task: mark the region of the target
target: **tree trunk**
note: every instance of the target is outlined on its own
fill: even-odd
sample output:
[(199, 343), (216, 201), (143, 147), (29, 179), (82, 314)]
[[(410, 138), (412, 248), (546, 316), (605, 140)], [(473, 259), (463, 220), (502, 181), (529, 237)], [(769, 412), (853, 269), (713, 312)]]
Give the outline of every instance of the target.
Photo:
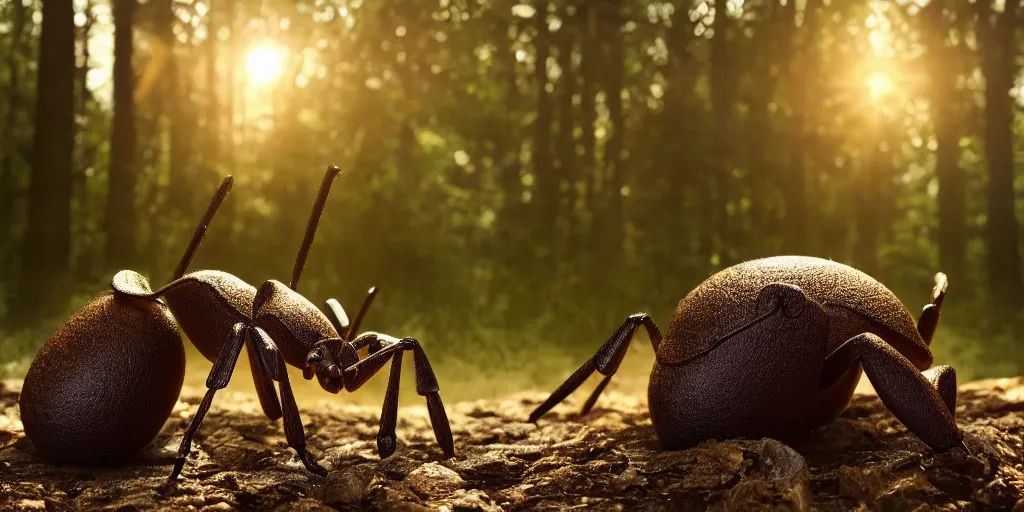
[(596, 100), (597, 70), (599, 66), (599, 49), (598, 14), (595, 1), (582, 4), (581, 13), (583, 31), (581, 47), (580, 73), (581, 77), (580, 92), (580, 115), (582, 159), (579, 163), (579, 175), (585, 186), (585, 207), (591, 215), (591, 231), (600, 228), (593, 225), (593, 215), (595, 210), (596, 196), (595, 192), (600, 181), (597, 165), (596, 150)]
[[(753, 90), (749, 94), (749, 116), (747, 126), (747, 164), (751, 206), (751, 227), (756, 235), (751, 240), (758, 239), (761, 245), (778, 234), (778, 214), (772, 207), (770, 200), (774, 186), (772, 174), (779, 171), (778, 160), (772, 148), (776, 140), (775, 131), (771, 123), (769, 104), (774, 98), (778, 76), (772, 73), (773, 64), (783, 66), (788, 63), (792, 54), (791, 41), (793, 30), (791, 12), (794, 8), (794, 2), (788, 2), (785, 6), (773, 3), (768, 4), (757, 25), (752, 43), (754, 47), (752, 73)], [(746, 242), (747, 249), (759, 250)]]
[(601, 224), (593, 231), (602, 241), (598, 247), (611, 262), (617, 262), (622, 255), (624, 232), (624, 218), (622, 189), (624, 185), (623, 169), (624, 165), (623, 153), (626, 128), (623, 110), (622, 93), (625, 77), (625, 53), (622, 28), (623, 6), (620, 0), (612, 12), (607, 16), (608, 28), (605, 33), (608, 44), (606, 72), (604, 83), (605, 99), (608, 108), (611, 130), (603, 153), (604, 173), (607, 184), (603, 189), (604, 199), (601, 203)]
[(133, 97), (134, 77), (132, 64), (133, 44), (133, 19), (136, 7), (136, 0), (115, 0), (113, 7), (115, 29), (113, 83), (114, 110), (110, 149), (110, 163), (108, 193), (106, 209), (106, 229), (107, 233), (106, 254), (107, 265), (113, 269), (125, 267), (133, 262), (136, 248), (135, 228), (137, 215), (135, 202), (137, 178), (135, 163), (135, 148), (136, 140)]
[[(520, 152), (521, 146), (520, 135), (514, 124), (503, 118), (492, 118), (488, 124), (493, 142), (492, 155), (497, 175), (496, 180), (502, 196), (502, 205), (497, 226), (498, 234), (494, 257), (505, 262), (507, 267), (514, 257), (510, 251), (518, 248), (515, 232), (515, 228), (520, 210), (522, 191)], [(516, 60), (509, 36), (497, 38), (497, 46), (495, 52), (495, 80), (503, 88), (505, 103), (511, 112), (519, 112), (524, 99), (517, 86)], [(504, 34), (510, 29), (505, 20), (495, 17), (493, 32)]]
[(94, 99), (88, 87), (88, 74), (91, 68), (90, 41), (93, 26), (96, 20), (93, 10), (94, 5), (91, 0), (87, 0), (84, 13), (87, 20), (80, 29), (78, 45), (81, 49), (81, 64), (76, 71), (76, 85), (78, 89), (77, 119), (83, 120), (75, 123), (75, 137), (76, 151), (72, 195), (76, 213), (72, 220), (72, 230), (76, 235), (73, 241), (72, 259), (75, 263), (75, 280), (88, 280), (93, 278), (97, 270), (98, 256), (94, 242), (97, 234), (90, 228), (91, 220), (88, 216), (92, 211), (87, 183), (89, 169), (96, 165), (96, 148), (85, 135), (88, 129), (89, 112)]
[(892, 188), (892, 153), (882, 150), (882, 141), (891, 140), (887, 133), (886, 120), (876, 120), (866, 130), (869, 134), (874, 134), (864, 146), (858, 175), (859, 180), (855, 182), (853, 195), (855, 204), (851, 205), (855, 218), (857, 241), (854, 253), (854, 264), (863, 272), (880, 279), (879, 251), (885, 226), (887, 190)]
[(985, 124), (986, 158), (988, 167), (986, 237), (988, 248), (987, 267), (989, 282), (996, 303), (1010, 311), (1023, 302), (1018, 243), (1018, 227), (1014, 209), (1013, 114), (1013, 102), (1009, 94), (1016, 73), (1014, 36), (1017, 14), (1016, 9), (1009, 7), (1002, 13), (994, 13), (987, 1), (981, 1), (978, 32), (982, 34), (982, 70), (985, 77)]
[(42, 0), (43, 20), (39, 45), (37, 96), (35, 111), (35, 131), (32, 156), (32, 169), (28, 215), (18, 299), (12, 309), (12, 318), (19, 321), (61, 309), (65, 303), (51, 300), (66, 291), (57, 289), (66, 278), (69, 263), (71, 182), (73, 173), (75, 44), (74, 10), (71, 2), (64, 0)]
[(959, 146), (960, 133), (956, 111), (956, 72), (949, 67), (955, 56), (947, 46), (947, 35), (951, 26), (941, 10), (947, 2), (936, 0), (924, 8), (922, 14), (925, 24), (926, 59), (931, 93), (931, 112), (936, 138), (936, 175), (939, 187), (938, 194), (938, 243), (940, 268), (954, 281), (966, 280), (966, 195), (963, 190), (967, 183), (963, 171), (959, 166), (960, 151)]
[[(494, 135), (495, 140), (493, 157), (498, 173), (498, 181), (503, 197), (503, 223), (507, 226), (518, 211), (522, 193), (521, 164), (519, 156), (520, 144), (518, 135), (515, 131), (502, 124)], [(512, 53), (510, 49), (504, 53), (499, 54), (499, 58), (508, 63), (497, 73), (499, 82), (506, 84), (506, 101), (511, 105), (519, 103), (521, 99), (516, 82), (516, 75)]]
[(236, 67), (241, 58), (240, 43), (240, 25), (237, 12), (238, 6), (236, 1), (227, 1), (226, 22), (230, 28), (229, 53), (225, 81), (228, 85), (224, 103), (225, 112), (224, 116), (227, 132), (223, 151), (224, 163), (230, 168), (234, 167), (235, 131), (235, 104), (237, 100), (236, 92), (237, 88)]
[[(239, 1), (231, 0), (216, 0), (211, 6), (209, 33), (211, 37), (208, 43), (208, 63), (207, 90), (211, 103), (207, 105), (208, 116), (207, 125), (208, 130), (214, 130), (211, 140), (216, 149), (209, 158), (209, 166), (219, 165), (232, 172), (235, 168), (235, 142), (236, 128), (234, 120), (238, 86), (236, 78), (236, 68), (241, 58), (240, 41), (242, 32), (238, 20)], [(242, 202), (229, 200), (224, 202), (218, 211), (219, 236), (210, 236), (204, 242), (207, 253), (225, 255), (222, 259), (229, 265), (233, 258), (241, 257), (237, 249), (239, 231), (234, 228)], [(223, 51), (224, 74), (218, 76), (216, 72), (217, 46)], [(221, 26), (228, 29), (228, 41), (214, 41)], [(243, 192), (236, 188), (234, 195), (239, 198)], [(222, 96), (217, 95), (219, 83), (221, 88)]]
[(189, 219), (197, 216), (194, 191), (196, 187), (195, 180), (187, 161), (187, 153), (184, 149), (183, 133), (185, 113), (182, 111), (189, 108), (188, 96), (181, 94), (182, 90), (175, 54), (176, 39), (173, 30), (176, 19), (173, 8), (174, 0), (157, 0), (157, 37), (163, 49), (161, 53), (163, 61), (160, 74), (162, 86), (160, 91), (163, 108), (160, 114), (164, 118), (168, 139), (169, 209), (179, 213), (182, 218)]
[[(658, 150), (655, 162), (655, 176), (665, 176), (666, 187), (659, 196), (657, 208), (648, 208), (649, 216), (644, 223), (652, 238), (660, 241), (650, 249), (656, 253), (655, 267), (668, 278), (659, 280), (659, 288), (674, 293), (678, 288), (675, 281), (695, 269), (680, 255), (693, 253), (693, 239), (699, 242), (696, 251), (699, 256), (699, 273), (703, 273), (712, 256), (708, 235), (711, 231), (702, 221), (702, 210), (688, 196), (705, 176), (707, 164), (702, 156), (694, 154), (691, 148), (701, 146), (694, 136), (702, 133), (703, 107), (696, 100), (697, 61), (688, 49), (693, 37), (693, 28), (684, 10), (676, 10), (666, 37), (669, 54), (664, 73), (666, 83), (663, 98), (664, 106), (657, 123)], [(644, 183), (641, 187), (652, 187), (658, 184)]]
[(791, 48), (789, 52), (791, 65), (789, 79), (793, 86), (792, 98), (794, 114), (789, 126), (788, 169), (784, 174), (783, 196), (785, 200), (785, 221), (783, 225), (783, 252), (801, 254), (811, 253), (810, 245), (812, 217), (808, 189), (813, 174), (809, 168), (810, 156), (817, 138), (811, 118), (817, 106), (811, 98), (815, 93), (815, 85), (807, 83), (807, 76), (818, 76), (814, 70), (820, 69), (817, 46), (818, 36), (816, 14), (821, 2), (809, 0), (804, 11), (800, 13), (792, 2), (783, 7), (784, 19), (788, 20), (788, 31), (796, 31), (798, 16), (804, 15), (802, 43), (798, 48)]
[(537, 95), (536, 116), (533, 127), (533, 138), (531, 155), (534, 179), (536, 184), (533, 210), (537, 216), (537, 226), (542, 228), (538, 242), (549, 249), (552, 243), (558, 207), (558, 182), (552, 171), (552, 149), (551, 138), (553, 118), (553, 103), (551, 95), (547, 90), (548, 81), (547, 62), (551, 52), (551, 40), (547, 22), (548, 2), (540, 2), (536, 11), (534, 27), (536, 32), (534, 36), (535, 56), (534, 83)]
[(704, 197), (709, 224), (719, 240), (714, 252), (719, 256), (720, 266), (727, 266), (732, 263), (733, 242), (735, 238), (731, 232), (736, 221), (728, 218), (728, 204), (732, 199), (734, 185), (731, 170), (732, 161), (730, 144), (736, 100), (736, 81), (734, 67), (734, 51), (730, 42), (733, 22), (726, 13), (726, 1), (716, 0), (710, 54), (710, 75), (711, 99), (714, 128), (714, 139), (711, 153), (714, 163), (712, 174), (707, 181)]
[[(563, 23), (561, 31), (561, 42), (558, 59), (561, 74), (558, 85), (560, 90), (557, 144), (558, 150), (558, 181), (556, 193), (558, 195), (559, 209), (565, 201), (563, 212), (568, 222), (568, 233), (574, 232), (576, 193), (575, 183), (576, 177), (576, 153), (574, 99), (576, 91), (576, 78), (573, 68), (572, 58), (575, 51), (577, 30), (577, 18), (563, 11)], [(561, 189), (563, 185), (568, 185), (568, 193), (563, 196)]]
[(212, 175), (218, 161), (220, 144), (220, 106), (218, 101), (217, 80), (217, 33), (219, 29), (217, 22), (218, 13), (215, 7), (220, 5), (220, 1), (208, 0), (209, 8), (207, 16), (207, 40), (205, 46), (206, 84), (207, 113), (205, 122), (206, 132), (206, 165)]
[[(20, 62), (23, 57), (23, 36), (26, 27), (27, 13), (23, 3), (19, 1), (10, 2), (11, 11), (10, 45), (8, 49), (7, 62), (9, 77), (6, 96), (7, 108), (4, 120), (3, 144), (4, 148), (2, 160), (0, 164), (0, 239), (14, 241), (15, 207), (17, 192), (19, 186), (15, 166), (15, 160), (20, 151), (21, 141), (17, 135), (18, 117), (21, 107), (21, 67)], [(4, 244), (5, 249), (0, 254), (0, 275), (5, 274), (12, 259), (16, 243)]]

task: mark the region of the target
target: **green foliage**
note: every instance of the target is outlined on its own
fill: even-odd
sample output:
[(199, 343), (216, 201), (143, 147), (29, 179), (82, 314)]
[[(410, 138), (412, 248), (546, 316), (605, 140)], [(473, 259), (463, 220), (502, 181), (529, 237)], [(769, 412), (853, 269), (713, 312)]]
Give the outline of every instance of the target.
[[(1004, 375), (1022, 370), (1018, 340), (1024, 319), (989, 310), (997, 302), (986, 285), (985, 136), (973, 12), (963, 6), (949, 9), (940, 19), (954, 34), (940, 40), (949, 57), (936, 63), (924, 35), (931, 29), (917, 5), (883, 1), (779, 3), (763, 0), (722, 6), (729, 16), (724, 24), (712, 3), (635, 0), (612, 2), (496, 2), (218, 1), (176, 1), (172, 53), (160, 50), (161, 17), (147, 1), (136, 16), (136, 75), (157, 77), (137, 104), (135, 197), (107, 197), (110, 133), (109, 84), (79, 88), (69, 288), (53, 291), (54, 302), (69, 305), (62, 315), (33, 319), (32, 328), (0, 331), (5, 373), (15, 375), (65, 315), (106, 286), (111, 272), (104, 255), (106, 201), (131, 201), (138, 209), (136, 268), (158, 285), (167, 279), (186, 245), (205, 201), (224, 174), (234, 174), (235, 184), (192, 267), (228, 270), (251, 283), (287, 279), (322, 172), (331, 163), (344, 169), (333, 190), (303, 277), (301, 291), (317, 304), (335, 296), (353, 310), (371, 285), (382, 288), (365, 328), (420, 338), (434, 361), (447, 369), (479, 368), (503, 382), (547, 382), (590, 354), (627, 313), (649, 311), (664, 327), (677, 301), (712, 272), (744, 259), (783, 253), (805, 253), (856, 264), (892, 287), (916, 312), (940, 266), (935, 82), (952, 80), (957, 165), (965, 180), (964, 274), (954, 275), (935, 351), (940, 362), (955, 362), (962, 376)], [(0, 59), (10, 55), (25, 74), (15, 94), (0, 99), (0, 117), (16, 108), (19, 120), (0, 145), (4, 156), (30, 141), (36, 43), (12, 50), (9, 9), (0, 11)], [(19, 268), (30, 170), (18, 159), (9, 191), (15, 202), (0, 252), (0, 319), (18, 299)], [(87, 29), (79, 22), (79, 53), (90, 47), (89, 74), (110, 76), (109, 5), (76, 2), (77, 13), (89, 8), (97, 21)], [(248, 49), (270, 41), (284, 54), (281, 77), (259, 86), (246, 68)], [(547, 50), (547, 63), (536, 63), (538, 50)], [(11, 73), (0, 65), (0, 84)], [(547, 144), (550, 158), (536, 156)]]

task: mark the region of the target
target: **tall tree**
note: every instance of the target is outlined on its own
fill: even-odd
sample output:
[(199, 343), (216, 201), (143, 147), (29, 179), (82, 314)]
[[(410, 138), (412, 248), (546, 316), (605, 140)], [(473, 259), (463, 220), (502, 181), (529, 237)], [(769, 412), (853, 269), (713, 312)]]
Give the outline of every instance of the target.
[(132, 64), (134, 15), (137, 5), (135, 0), (114, 0), (113, 10), (114, 18), (114, 31), (113, 105), (114, 111), (110, 148), (111, 153), (106, 211), (106, 261), (109, 267), (121, 267), (132, 262), (136, 248), (135, 230), (137, 213), (135, 204), (137, 177), (135, 166), (135, 150), (136, 142), (134, 97), (134, 77)]
[[(495, 163), (496, 180), (503, 199), (498, 228), (498, 246), (495, 257), (508, 261), (511, 256), (503, 249), (516, 247), (515, 227), (518, 220), (522, 191), (520, 149), (520, 143), (517, 124), (505, 119), (503, 108), (500, 113), (489, 117), (485, 127), (492, 143), (491, 157)], [(506, 108), (518, 113), (525, 101), (524, 95), (520, 92), (517, 81), (517, 61), (511, 43), (518, 33), (510, 37), (504, 18), (496, 16), (491, 19), (494, 33), (500, 34), (496, 41), (493, 75), (498, 86), (499, 96)]]
[(607, 55), (603, 85), (609, 116), (610, 133), (604, 148), (603, 158), (605, 183), (602, 189), (603, 197), (598, 207), (601, 214), (598, 228), (594, 233), (600, 233), (601, 240), (598, 247), (602, 254), (614, 261), (621, 256), (624, 233), (624, 211), (622, 191), (624, 183), (624, 158), (626, 126), (623, 105), (622, 94), (625, 80), (625, 55), (623, 27), (624, 23), (623, 2), (619, 0), (610, 4), (610, 11), (603, 17), (606, 27)]
[(695, 39), (693, 23), (688, 19), (689, 12), (677, 9), (673, 14), (665, 37), (668, 53), (663, 72), (665, 79), (662, 110), (657, 117), (657, 156), (655, 160), (655, 171), (666, 177), (666, 186), (660, 198), (659, 207), (651, 210), (652, 214), (645, 224), (660, 234), (661, 243), (651, 244), (659, 256), (654, 266), (666, 275), (682, 275), (684, 258), (679, 257), (684, 245), (680, 239), (697, 238), (701, 269), (710, 262), (712, 250), (710, 240), (711, 230), (699, 225), (697, 218), (704, 219), (698, 205), (687, 198), (695, 188), (704, 190), (699, 181), (706, 176), (707, 159), (691, 148), (700, 147), (704, 133), (700, 128), (706, 118), (703, 114), (703, 105), (696, 94), (700, 62), (689, 48)]
[[(218, 51), (218, 32), (220, 27), (218, 23), (218, 12), (221, 2), (212, 0), (208, 0), (209, 10), (206, 17), (207, 25), (207, 38), (205, 44), (206, 99), (207, 103), (205, 124), (206, 132), (206, 162), (211, 172), (217, 164), (219, 157), (221, 130), (220, 125), (220, 110), (217, 85), (219, 77), (217, 73)], [(213, 171), (208, 174), (214, 175)]]
[(950, 3), (943, 0), (935, 0), (927, 5), (922, 11), (924, 39), (927, 50), (925, 65), (927, 72), (931, 116), (936, 138), (936, 175), (938, 183), (938, 243), (940, 268), (955, 280), (962, 280), (966, 275), (966, 233), (965, 222), (966, 210), (965, 175), (959, 164), (960, 153), (959, 142), (961, 136), (957, 114), (956, 87), (957, 71), (954, 67), (956, 56), (948, 42), (948, 35), (952, 27), (943, 10)]
[[(11, 21), (10, 40), (6, 61), (8, 69), (8, 80), (6, 86), (6, 110), (4, 118), (2, 139), (3, 155), (0, 161), (0, 238), (13, 239), (13, 234), (16, 196), (18, 184), (15, 162), (22, 154), (21, 139), (18, 135), (18, 120), (22, 102), (21, 87), (21, 61), (24, 57), (24, 37), (27, 21), (27, 10), (21, 0), (9, 1)], [(6, 270), (7, 258), (13, 256), (4, 251), (0, 253), (0, 271)]]
[(94, 98), (88, 83), (88, 76), (92, 66), (90, 41), (93, 33), (92, 29), (97, 20), (92, 0), (86, 0), (83, 13), (85, 20), (78, 33), (79, 63), (76, 72), (77, 95), (75, 133), (75, 167), (72, 186), (72, 202), (75, 208), (72, 220), (72, 231), (77, 235), (72, 241), (72, 258), (75, 263), (75, 279), (88, 280), (96, 274), (98, 262), (93, 249), (95, 235), (85, 228), (93, 221), (88, 214), (92, 212), (92, 203), (87, 184), (88, 174), (96, 164), (97, 145), (89, 133), (91, 122), (94, 118), (90, 115), (94, 108)]
[[(596, 190), (599, 182), (596, 153), (596, 94), (600, 54), (599, 7), (598, 2), (585, 2), (581, 7), (581, 13), (583, 29), (580, 60), (580, 103), (579, 110), (581, 133), (580, 141), (582, 156), (579, 162), (579, 175), (584, 182), (585, 192), (585, 207), (592, 212), (596, 201)], [(591, 232), (599, 227), (591, 225)]]
[(43, 23), (40, 36), (37, 75), (37, 99), (35, 113), (35, 131), (32, 155), (32, 170), (29, 197), (28, 222), (25, 239), (18, 300), (12, 310), (16, 319), (63, 307), (49, 300), (67, 275), (70, 250), (70, 212), (74, 138), (75, 31), (73, 5), (66, 0), (42, 0)]
[(893, 186), (890, 178), (893, 174), (892, 153), (887, 150), (886, 141), (891, 139), (891, 120), (876, 112), (869, 112), (870, 119), (865, 130), (868, 135), (860, 151), (859, 168), (855, 171), (858, 179), (854, 181), (853, 204), (849, 205), (856, 227), (856, 244), (854, 248), (853, 263), (861, 270), (880, 279), (879, 251), (885, 229), (886, 210), (891, 206), (886, 204), (888, 192)]
[(562, 203), (561, 186), (569, 185), (568, 200), (564, 211), (569, 222), (569, 232), (573, 231), (575, 225), (573, 211), (575, 201), (576, 153), (574, 99), (577, 91), (573, 60), (576, 47), (578, 17), (563, 8), (562, 15), (563, 23), (559, 33), (560, 44), (558, 48), (558, 64), (561, 71), (558, 84), (559, 91), (557, 147), (558, 183), (558, 204), (555, 210), (556, 216)]
[[(753, 62), (748, 66), (751, 77), (748, 93), (749, 113), (747, 123), (747, 139), (746, 157), (751, 206), (751, 227), (755, 230), (763, 246), (765, 239), (779, 235), (779, 213), (772, 195), (778, 185), (770, 178), (780, 169), (778, 152), (772, 150), (775, 142), (782, 142), (773, 125), (770, 104), (774, 101), (781, 74), (780, 69), (792, 60), (793, 52), (793, 38), (795, 30), (795, 2), (786, 2), (784, 6), (776, 0), (764, 0), (750, 43), (751, 51), (744, 53)], [(805, 219), (791, 219), (787, 224), (787, 239), (789, 229), (800, 232)], [(799, 86), (802, 80), (798, 79), (794, 85)]]
[(732, 200), (734, 185), (731, 170), (733, 156), (730, 146), (737, 92), (734, 45), (731, 41), (735, 23), (728, 15), (727, 2), (723, 0), (714, 0), (714, 17), (711, 27), (713, 31), (710, 52), (710, 73), (711, 105), (713, 116), (713, 142), (712, 153), (717, 166), (708, 180), (704, 198), (710, 227), (720, 238), (715, 251), (721, 259), (721, 265), (731, 264), (734, 237), (731, 232), (736, 222), (728, 218), (727, 203)]
[(554, 221), (558, 208), (558, 181), (552, 170), (552, 143), (551, 139), (554, 109), (552, 95), (548, 90), (548, 60), (551, 54), (552, 40), (548, 25), (548, 1), (542, 1), (537, 7), (534, 17), (534, 43), (535, 49), (534, 82), (537, 98), (531, 154), (536, 193), (534, 210), (537, 215), (538, 226), (543, 226), (542, 244), (547, 245), (553, 241)]
[(186, 136), (188, 112), (192, 105), (188, 99), (188, 80), (179, 74), (175, 49), (176, 43), (174, 32), (176, 17), (174, 10), (174, 0), (156, 0), (156, 20), (157, 41), (159, 46), (161, 94), (161, 115), (167, 128), (168, 152), (168, 171), (170, 176), (169, 207), (182, 213), (184, 218), (192, 218), (195, 214), (197, 197), (194, 191), (197, 185), (186, 146)]
[(809, 167), (810, 154), (814, 148), (816, 128), (813, 122), (815, 109), (819, 107), (814, 101), (816, 87), (808, 82), (819, 75), (821, 68), (819, 60), (818, 10), (822, 3), (818, 0), (808, 0), (804, 9), (798, 10), (795, 2), (789, 2), (781, 9), (789, 31), (799, 31), (800, 44), (786, 51), (790, 66), (788, 79), (792, 91), (792, 121), (789, 126), (790, 140), (787, 149), (788, 156), (787, 169), (782, 190), (785, 200), (784, 251), (792, 253), (805, 253), (809, 251), (811, 209), (808, 194), (808, 186), (812, 176)]
[(1017, 73), (1015, 34), (1020, 14), (1019, 2), (1008, 2), (1003, 12), (995, 12), (988, 0), (979, 0), (977, 4), (979, 11), (977, 31), (980, 45), (982, 71), (985, 77), (985, 152), (988, 169), (986, 235), (988, 250), (987, 268), (989, 283), (996, 301), (1009, 309), (1024, 302), (1021, 278), (1018, 227), (1014, 206), (1013, 125), (1013, 102), (1009, 93)]

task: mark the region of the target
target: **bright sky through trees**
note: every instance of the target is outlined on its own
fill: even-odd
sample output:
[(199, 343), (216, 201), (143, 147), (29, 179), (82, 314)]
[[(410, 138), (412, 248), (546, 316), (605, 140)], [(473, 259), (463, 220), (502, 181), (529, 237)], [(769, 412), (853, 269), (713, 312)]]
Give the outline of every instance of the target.
[(284, 50), (274, 43), (267, 41), (257, 45), (248, 52), (246, 59), (246, 67), (249, 79), (253, 85), (259, 86), (271, 84), (277, 80), (282, 74), (286, 56)]
[(874, 99), (879, 99), (884, 97), (893, 91), (894, 87), (893, 81), (889, 75), (883, 72), (875, 72), (869, 76), (867, 83), (870, 96)]

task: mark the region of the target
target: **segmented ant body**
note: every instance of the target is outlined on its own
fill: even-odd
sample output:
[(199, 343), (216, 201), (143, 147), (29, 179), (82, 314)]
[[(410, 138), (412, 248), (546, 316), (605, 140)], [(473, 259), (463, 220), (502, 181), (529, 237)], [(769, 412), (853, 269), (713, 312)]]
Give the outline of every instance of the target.
[[(326, 173), (293, 269), (289, 286), (273, 279), (262, 284), (259, 290), (227, 272), (203, 270), (185, 274), (212, 217), (231, 184), (227, 177), (200, 225), (171, 282), (153, 292), (144, 276), (128, 269), (115, 274), (112, 284), (117, 299), (141, 305), (165, 316), (168, 309), (193, 344), (213, 365), (207, 381), (207, 392), (183, 436), (171, 476), (174, 480), (182, 471), (194, 437), (212, 403), (215, 393), (227, 386), (243, 345), (247, 348), (250, 368), (264, 414), (273, 421), (283, 417), (286, 439), (309, 471), (322, 476), (327, 472), (307, 449), (301, 419), (288, 376), (287, 365), (302, 368), (305, 379), (315, 378), (328, 392), (355, 391), (391, 360), (392, 369), (377, 441), (380, 455), (387, 458), (396, 448), (395, 432), (402, 351), (413, 351), (418, 392), (426, 398), (436, 437), (446, 456), (454, 456), (453, 440), (435, 376), (419, 343), (411, 338), (398, 339), (378, 333), (367, 333), (352, 339), (377, 290), (372, 288), (354, 323), (350, 323), (344, 310), (334, 298), (327, 301), (330, 318), (296, 291), (332, 182), (340, 170), (332, 166)], [(159, 329), (175, 332), (172, 322), (158, 325), (151, 320), (140, 325), (128, 345), (137, 346)], [(358, 350), (367, 347), (368, 355), (361, 359)], [(165, 420), (173, 404), (172, 399), (160, 423)], [(181, 378), (174, 395), (180, 392)]]
[(784, 256), (743, 262), (711, 276), (680, 301), (664, 336), (647, 313), (634, 314), (529, 417), (534, 422), (571, 393), (595, 371), (605, 376), (583, 407), (583, 414), (589, 411), (618, 368), (638, 327), (644, 326), (657, 354), (649, 385), (649, 411), (660, 442), (665, 449), (685, 448), (708, 439), (773, 437), (784, 439), (831, 422), (845, 409), (864, 371), (886, 406), (916, 435), (930, 447), (940, 452), (955, 447), (966, 449), (954, 418), (957, 389), (955, 371), (949, 366), (932, 367), (931, 343), (947, 287), (946, 275), (939, 273), (929, 301), (917, 321), (890, 290), (866, 274), (848, 266), (819, 258)]

